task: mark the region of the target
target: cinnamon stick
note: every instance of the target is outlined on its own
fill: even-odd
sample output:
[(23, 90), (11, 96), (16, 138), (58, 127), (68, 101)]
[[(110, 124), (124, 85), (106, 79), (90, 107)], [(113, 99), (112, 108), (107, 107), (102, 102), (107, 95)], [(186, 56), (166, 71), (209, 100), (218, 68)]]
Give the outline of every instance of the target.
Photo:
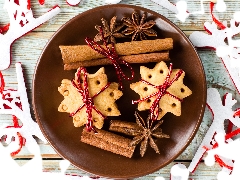
[(97, 133), (96, 133), (92, 131), (91, 132), (87, 131), (84, 127), (81, 138), (81, 141), (88, 144), (114, 153), (117, 154), (125, 156), (129, 158), (131, 158), (135, 149), (135, 146), (130, 146), (131, 139), (126, 138), (112, 133), (110, 132), (99, 129), (97, 131)]
[(136, 136), (141, 130), (137, 124), (137, 123), (125, 121), (119, 120), (112, 120), (110, 123), (110, 125), (109, 130), (111, 131), (118, 132), (128, 135), (132, 136)]
[[(164, 52), (160, 52), (145, 54), (140, 54), (134, 55), (120, 56), (121, 59), (129, 63), (144, 63), (155, 62), (166, 61), (170, 60), (169, 57), (169, 51), (162, 51)], [(96, 59), (89, 61), (82, 61), (70, 63), (64, 64), (64, 70), (69, 70), (76, 69), (82, 66), (83, 67), (95, 66), (102, 65), (108, 65), (112, 64), (110, 59), (106, 58), (101, 58), (103, 59)]]
[[(115, 49), (118, 55), (121, 56), (136, 54), (140, 54), (154, 52), (169, 50), (173, 48), (173, 39), (171, 38), (164, 38), (166, 39), (145, 40), (139, 41), (135, 41), (120, 43), (116, 43), (115, 45)], [(87, 45), (78, 45), (76, 46), (59, 46), (59, 47), (61, 51), (63, 62), (65, 64), (74, 63), (72, 62), (86, 61), (96, 59), (106, 58), (105, 57), (97, 52)]]

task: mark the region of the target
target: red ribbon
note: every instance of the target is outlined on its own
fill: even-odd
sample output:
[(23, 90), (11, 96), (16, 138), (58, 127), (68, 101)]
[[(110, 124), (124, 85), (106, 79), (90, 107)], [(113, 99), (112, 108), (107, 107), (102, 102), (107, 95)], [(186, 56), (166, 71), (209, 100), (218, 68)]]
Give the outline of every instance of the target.
[[(227, 168), (231, 170), (234, 168), (230, 166), (223, 162), (223, 161), (218, 155), (214, 155), (215, 159), (216, 162), (222, 167), (223, 167)], [(225, 141), (239, 134), (240, 134), (240, 128), (237, 129), (225, 135)], [(218, 147), (218, 143), (215, 143), (212, 147), (212, 149), (214, 149)], [(207, 150), (210, 150), (206, 147), (203, 147)]]
[[(31, 1), (29, 0), (27, 0), (27, 9), (30, 10), (31, 8)], [(45, 0), (38, 0), (39, 4), (42, 5), (45, 3)]]
[(180, 101), (182, 101), (181, 99), (173, 95), (166, 90), (172, 85), (172, 83), (175, 81), (180, 77), (183, 72), (184, 71), (180, 70), (178, 72), (172, 80), (170, 82), (170, 78), (172, 71), (172, 62), (169, 67), (169, 71), (163, 84), (157, 86), (150, 83), (142, 79), (141, 82), (142, 82), (148, 85), (152, 86), (158, 90), (157, 92), (153, 93), (153, 94), (143, 98), (139, 100), (133, 101), (131, 102), (134, 104), (144, 101), (148, 100), (149, 99), (154, 96), (156, 96), (156, 98), (152, 104), (150, 108), (150, 119), (153, 120), (157, 120), (159, 113), (159, 102), (164, 95), (166, 94)]
[(45, 0), (39, 0), (39, 4), (42, 5), (45, 3)]
[[(26, 139), (25, 141), (25, 137), (24, 139), (23, 136), (18, 132), (17, 131), (17, 135), (19, 139), (19, 147), (16, 151), (12, 152), (11, 151), (11, 156), (15, 156), (16, 155), (20, 152), (22, 148), (25, 143)], [(13, 115), (12, 118), (13, 116), (13, 126), (8, 126), (5, 128), (20, 128), (23, 126), (20, 126), (18, 122), (17, 117)]]
[[(237, 129), (231, 132), (230, 132), (233, 126), (233, 125), (230, 121), (227, 128), (227, 134), (225, 136), (225, 141), (239, 134), (240, 134), (240, 128)], [(230, 166), (225, 163), (218, 155), (214, 155), (215, 161), (222, 167), (223, 167), (227, 168), (231, 170), (234, 168)], [(239, 109), (235, 110), (233, 117), (240, 116), (240, 107)], [(212, 149), (214, 149), (218, 147), (218, 143), (216, 143), (212, 145)], [(205, 152), (209, 150), (211, 150), (205, 146), (203, 148), (207, 150)]]
[[(217, 155), (215, 155), (215, 159), (217, 163), (218, 162), (221, 167), (225, 167), (231, 170), (234, 168), (230, 166), (223, 162), (219, 156)], [(239, 134), (240, 134), (240, 128), (237, 129), (225, 135), (225, 141)], [(237, 109), (234, 114), (234, 117), (239, 116), (240, 116), (239, 111), (240, 113), (240, 110), (238, 109)], [(216, 143), (213, 145), (213, 149), (218, 147), (218, 143)]]
[(238, 108), (238, 109), (234, 111), (234, 113), (233, 117), (240, 116), (240, 108)]
[(214, 4), (214, 2), (210, 2), (210, 12), (213, 20), (218, 26), (218, 28), (219, 26), (221, 30), (225, 29), (226, 27), (227, 26), (223, 25), (218, 19), (217, 20), (213, 14), (213, 10), (215, 2)]
[(10, 24), (9, 22), (8, 24), (2, 27), (0, 27), (0, 34), (2, 34), (7, 31), (8, 31)]
[(19, 140), (19, 148), (15, 151), (11, 153), (11, 156), (15, 156), (16, 155), (20, 152), (22, 148), (25, 143), (25, 139), (23, 138), (19, 132), (17, 132), (17, 133)]
[[(4, 100), (7, 100), (11, 102), (12, 100), (11, 96), (10, 98), (11, 94), (9, 92), (4, 94), (3, 93), (5, 85), (5, 82), (2, 74), (0, 70), (0, 93), (2, 97), (0, 97)], [(16, 103), (17, 106), (21, 109), (22, 109), (22, 107), (21, 103)], [(10, 107), (5, 104), (3, 104), (4, 108), (6, 109), (10, 109)], [(9, 91), (14, 91), (13, 89), (9, 89)]]
[(27, 9), (30, 10), (31, 8), (31, 1), (29, 0), (27, 0)]
[(3, 94), (3, 91), (5, 86), (5, 82), (2, 74), (0, 70), (0, 93)]
[[(97, 93), (91, 97), (90, 96), (88, 88), (87, 73), (86, 69), (84, 67), (80, 67), (77, 72), (77, 78), (76, 83), (73, 79), (72, 82), (73, 86), (77, 89), (77, 91), (81, 94), (82, 98), (84, 104), (80, 106), (77, 110), (70, 114), (70, 116), (74, 116), (77, 112), (79, 112), (85, 105), (87, 110), (86, 110), (88, 121), (86, 124), (86, 127), (88, 131), (90, 131), (92, 130), (96, 132), (97, 131), (93, 128), (92, 111), (93, 110), (94, 110), (105, 119), (106, 117), (98, 110), (94, 104), (93, 99), (110, 86), (110, 82)], [(83, 74), (84, 79), (81, 79), (81, 74)], [(83, 88), (81, 83), (81, 82), (83, 83)]]
[[(22, 148), (25, 143), (25, 140), (19, 132), (17, 132), (17, 133), (19, 140), (19, 148), (15, 151), (11, 153), (11, 156), (15, 156), (16, 155), (20, 152)], [(0, 94), (2, 95), (2, 99), (5, 99), (6, 94), (5, 96), (3, 93), (5, 85), (5, 82), (2, 74), (0, 70)], [(16, 116), (12, 115), (13, 121), (13, 126), (8, 126), (5, 128), (20, 128), (23, 127), (19, 125), (18, 121)]]
[[(132, 80), (134, 77), (134, 73), (133, 69), (130, 65), (130, 64), (120, 58), (116, 52), (114, 45), (114, 43), (111, 43), (111, 46), (109, 47), (104, 37), (102, 28), (100, 28), (100, 34), (101, 32), (104, 48), (88, 37), (85, 38), (86, 43), (94, 50), (100, 54), (108, 58), (112, 63), (116, 71), (117, 76), (119, 81), (119, 85), (121, 89), (123, 89), (122, 80), (122, 78), (126, 80)], [(131, 73), (131, 77), (127, 77), (123, 72), (120, 66), (120, 64), (124, 64), (127, 68), (128, 67)]]
[[(210, 2), (210, 12), (213, 20), (221, 30), (223, 30), (227, 27), (217, 19), (215, 17), (213, 14), (214, 2)], [(213, 156), (215, 157), (216, 162), (218, 162), (218, 164), (222, 167), (223, 167), (227, 168), (231, 170), (234, 168), (230, 166), (223, 162), (223, 160), (217, 155)], [(240, 133), (240, 128), (238, 129), (236, 129), (236, 130), (225, 135), (225, 140), (226, 140), (233, 137), (234, 136)], [(236, 110), (233, 116), (235, 117), (236, 116), (240, 116), (240, 109), (239, 109), (237, 110)], [(228, 131), (227, 129), (228, 133), (232, 128), (232, 124), (233, 123), (229, 122)], [(213, 148), (213, 149), (218, 147), (218, 143), (215, 143), (212, 148)], [(205, 149), (209, 150), (208, 148), (204, 147)]]
[[(214, 155), (215, 161), (222, 167), (228, 168), (228, 169), (232, 170), (234, 168), (230, 166), (225, 163), (218, 155)], [(218, 143), (215, 143), (212, 148), (213, 149), (218, 147)], [(209, 150), (211, 150), (205, 146), (202, 147), (206, 150), (204, 153), (208, 151)]]

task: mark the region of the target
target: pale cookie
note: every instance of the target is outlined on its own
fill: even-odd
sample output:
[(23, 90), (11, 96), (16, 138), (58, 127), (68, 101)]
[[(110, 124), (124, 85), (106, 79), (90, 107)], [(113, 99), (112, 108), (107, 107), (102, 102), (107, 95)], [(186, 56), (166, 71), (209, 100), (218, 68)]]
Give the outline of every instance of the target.
[[(146, 81), (153, 85), (147, 84), (141, 81), (134, 83), (130, 84), (130, 88), (140, 95), (140, 99), (148, 97), (155, 93), (159, 91), (156, 87), (152, 86), (152, 85), (159, 86), (159, 85), (163, 85), (169, 72), (169, 70), (165, 62), (161, 62), (157, 63), (155, 67), (152, 69), (150, 69), (144, 66), (141, 66), (140, 69), (141, 78)], [(167, 88), (167, 92), (171, 94), (172, 95), (166, 94), (164, 94), (161, 98), (159, 102), (159, 112), (158, 119), (160, 119), (168, 112), (170, 112), (177, 116), (181, 115), (181, 100), (186, 97), (192, 94), (192, 92), (188, 87), (183, 84), (183, 79), (185, 75), (185, 72), (183, 72), (176, 82), (175, 80), (169, 88)], [(138, 106), (138, 110), (140, 111), (149, 110), (156, 98), (156, 95), (143, 101), (139, 101)], [(170, 81), (174, 78), (179, 71), (179, 69), (173, 69), (170, 77)], [(172, 97), (171, 95), (175, 96), (176, 97)]]
[[(120, 111), (119, 111), (115, 102), (118, 99), (122, 96), (122, 91), (118, 90), (118, 83), (111, 83), (107, 88), (103, 90), (103, 89), (108, 83), (107, 76), (105, 73), (104, 67), (102, 67), (94, 74), (88, 74), (88, 89), (91, 98), (98, 93), (100, 93), (92, 99), (95, 107), (105, 116), (120, 116)], [(63, 79), (61, 85), (58, 90), (64, 97), (64, 99), (58, 107), (58, 111), (63, 112), (72, 113), (76, 111), (80, 106), (84, 105), (82, 96), (73, 85), (71, 81), (67, 79)], [(73, 116), (73, 122), (75, 127), (80, 127), (87, 123), (88, 118), (87, 120), (86, 106), (85, 106)], [(93, 109), (92, 114), (93, 124), (96, 128), (101, 129), (104, 123), (104, 118), (98, 113)], [(76, 76), (75, 79), (76, 81)]]

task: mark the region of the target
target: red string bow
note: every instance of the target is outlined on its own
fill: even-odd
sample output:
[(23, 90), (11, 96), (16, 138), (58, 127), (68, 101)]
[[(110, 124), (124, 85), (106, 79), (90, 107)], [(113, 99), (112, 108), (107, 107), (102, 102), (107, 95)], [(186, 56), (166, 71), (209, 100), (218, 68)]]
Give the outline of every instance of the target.
[[(92, 130), (96, 132), (96, 131), (93, 127), (92, 111), (94, 110), (105, 119), (106, 117), (98, 110), (94, 104), (93, 99), (106, 89), (109, 87), (110, 83), (109, 83), (104, 87), (97, 93), (91, 97), (90, 96), (89, 90), (88, 86), (87, 73), (86, 69), (84, 67), (80, 67), (77, 72), (77, 79), (75, 83), (75, 80), (72, 80), (72, 84), (82, 96), (83, 104), (77, 110), (70, 114), (70, 116), (73, 116), (78, 112), (85, 106), (86, 106), (86, 110), (88, 121), (86, 124), (86, 127), (88, 131), (90, 131)], [(81, 78), (81, 76), (83, 73), (83, 78)]]
[[(116, 52), (114, 45), (114, 43), (111, 43), (111, 47), (110, 45), (109, 47), (104, 37), (102, 28), (100, 28), (100, 34), (101, 32), (104, 47), (101, 46), (91, 39), (92, 38), (86, 37), (85, 39), (86, 43), (94, 50), (100, 54), (108, 58), (112, 63), (116, 71), (117, 76), (119, 81), (119, 85), (121, 89), (123, 89), (122, 80), (122, 78), (126, 80), (132, 80), (134, 77), (134, 73), (133, 69), (130, 65), (130, 64), (120, 58)], [(127, 77), (123, 72), (120, 66), (120, 64), (122, 64), (129, 68), (129, 69), (131, 73), (131, 77)]]
[(153, 93), (153, 94), (143, 98), (139, 100), (133, 101), (131, 102), (134, 104), (144, 101), (148, 100), (152, 97), (156, 96), (156, 98), (152, 104), (150, 108), (150, 119), (153, 120), (157, 120), (159, 113), (159, 103), (162, 97), (166, 94), (180, 101), (182, 101), (181, 99), (168, 92), (167, 90), (172, 84), (175, 81), (180, 77), (183, 72), (184, 71), (180, 70), (178, 72), (172, 80), (170, 80), (170, 78), (172, 71), (172, 64), (171, 62), (169, 69), (168, 75), (167, 75), (165, 80), (163, 84), (161, 85), (154, 85), (142, 79), (141, 82), (142, 82), (148, 85), (152, 86), (157, 89), (157, 92)]

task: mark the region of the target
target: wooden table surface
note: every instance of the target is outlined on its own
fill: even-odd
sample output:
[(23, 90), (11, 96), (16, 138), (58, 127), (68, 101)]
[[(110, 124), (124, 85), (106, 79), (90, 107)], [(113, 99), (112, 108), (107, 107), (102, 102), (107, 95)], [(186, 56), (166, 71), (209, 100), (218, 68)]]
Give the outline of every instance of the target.
[[(75, 16), (85, 11), (105, 4), (105, 0), (84, 0), (76, 7), (69, 6), (64, 0), (45, 0), (45, 4), (41, 6), (37, 0), (31, 0), (31, 6), (35, 17), (39, 16), (50, 9), (57, 4), (61, 7), (61, 12), (53, 18), (31, 32), (23, 36), (13, 43), (11, 51), (12, 53), (12, 63), (9, 69), (2, 71), (5, 78), (6, 87), (13, 88), (17, 87), (15, 68), (14, 64), (17, 62), (21, 62), (24, 70), (24, 75), (26, 79), (26, 84), (30, 103), (31, 101), (32, 80), (35, 67), (42, 50), (50, 38), (62, 25)], [(205, 50), (198, 50), (199, 55), (203, 63), (206, 75), (207, 87), (212, 87), (217, 88), (222, 95), (228, 92), (232, 93), (238, 101), (240, 98), (221, 60), (216, 56), (216, 52), (212, 50), (203, 49)], [(212, 23), (212, 18), (209, 12), (209, 2), (204, 2), (205, 13), (189, 17), (184, 23), (179, 21), (175, 16), (175, 14), (150, 0), (122, 0), (121, 4), (130, 4), (144, 7), (155, 11), (163, 15), (168, 18), (173, 22), (188, 35), (195, 31), (204, 31), (204, 22), (208, 21)], [(184, 164), (188, 167), (193, 157), (212, 121), (212, 116), (209, 110), (206, 108), (202, 123), (194, 139), (184, 152), (172, 163), (156, 172), (143, 177), (135, 178), (138, 179), (153, 179), (158, 176), (161, 176), (168, 180), (170, 176), (170, 169), (176, 162), (180, 162)], [(58, 163), (61, 159), (61, 157), (55, 153), (49, 144), (43, 144), (39, 143), (44, 161), (43, 160), (44, 171), (56, 172), (60, 172)], [(194, 174), (190, 174), (190, 178), (197, 179), (217, 179), (216, 176), (221, 169), (217, 164), (211, 167), (206, 166), (203, 161), (201, 162)], [(223, 13), (216, 13), (221, 21), (231, 19), (234, 12), (240, 9), (238, 0), (236, 1), (225, 0), (227, 7), (227, 11)], [(22, 151), (15, 157), (17, 162), (20, 164), (24, 164), (32, 157), (29, 153), (27, 149), (23, 147)], [(0, 1), (0, 19), (1, 25), (7, 24), (9, 22), (9, 18), (7, 14), (3, 9), (4, 1)], [(200, 0), (188, 0), (188, 7), (189, 11), (195, 11), (200, 10)], [(81, 176), (85, 175), (94, 176), (77, 169), (73, 166), (71, 166), (67, 171), (68, 174), (76, 174)], [(0, 115), (0, 124), (11, 122), (11, 117), (7, 115)], [(170, 2), (175, 3), (179, 0), (170, 0)]]

